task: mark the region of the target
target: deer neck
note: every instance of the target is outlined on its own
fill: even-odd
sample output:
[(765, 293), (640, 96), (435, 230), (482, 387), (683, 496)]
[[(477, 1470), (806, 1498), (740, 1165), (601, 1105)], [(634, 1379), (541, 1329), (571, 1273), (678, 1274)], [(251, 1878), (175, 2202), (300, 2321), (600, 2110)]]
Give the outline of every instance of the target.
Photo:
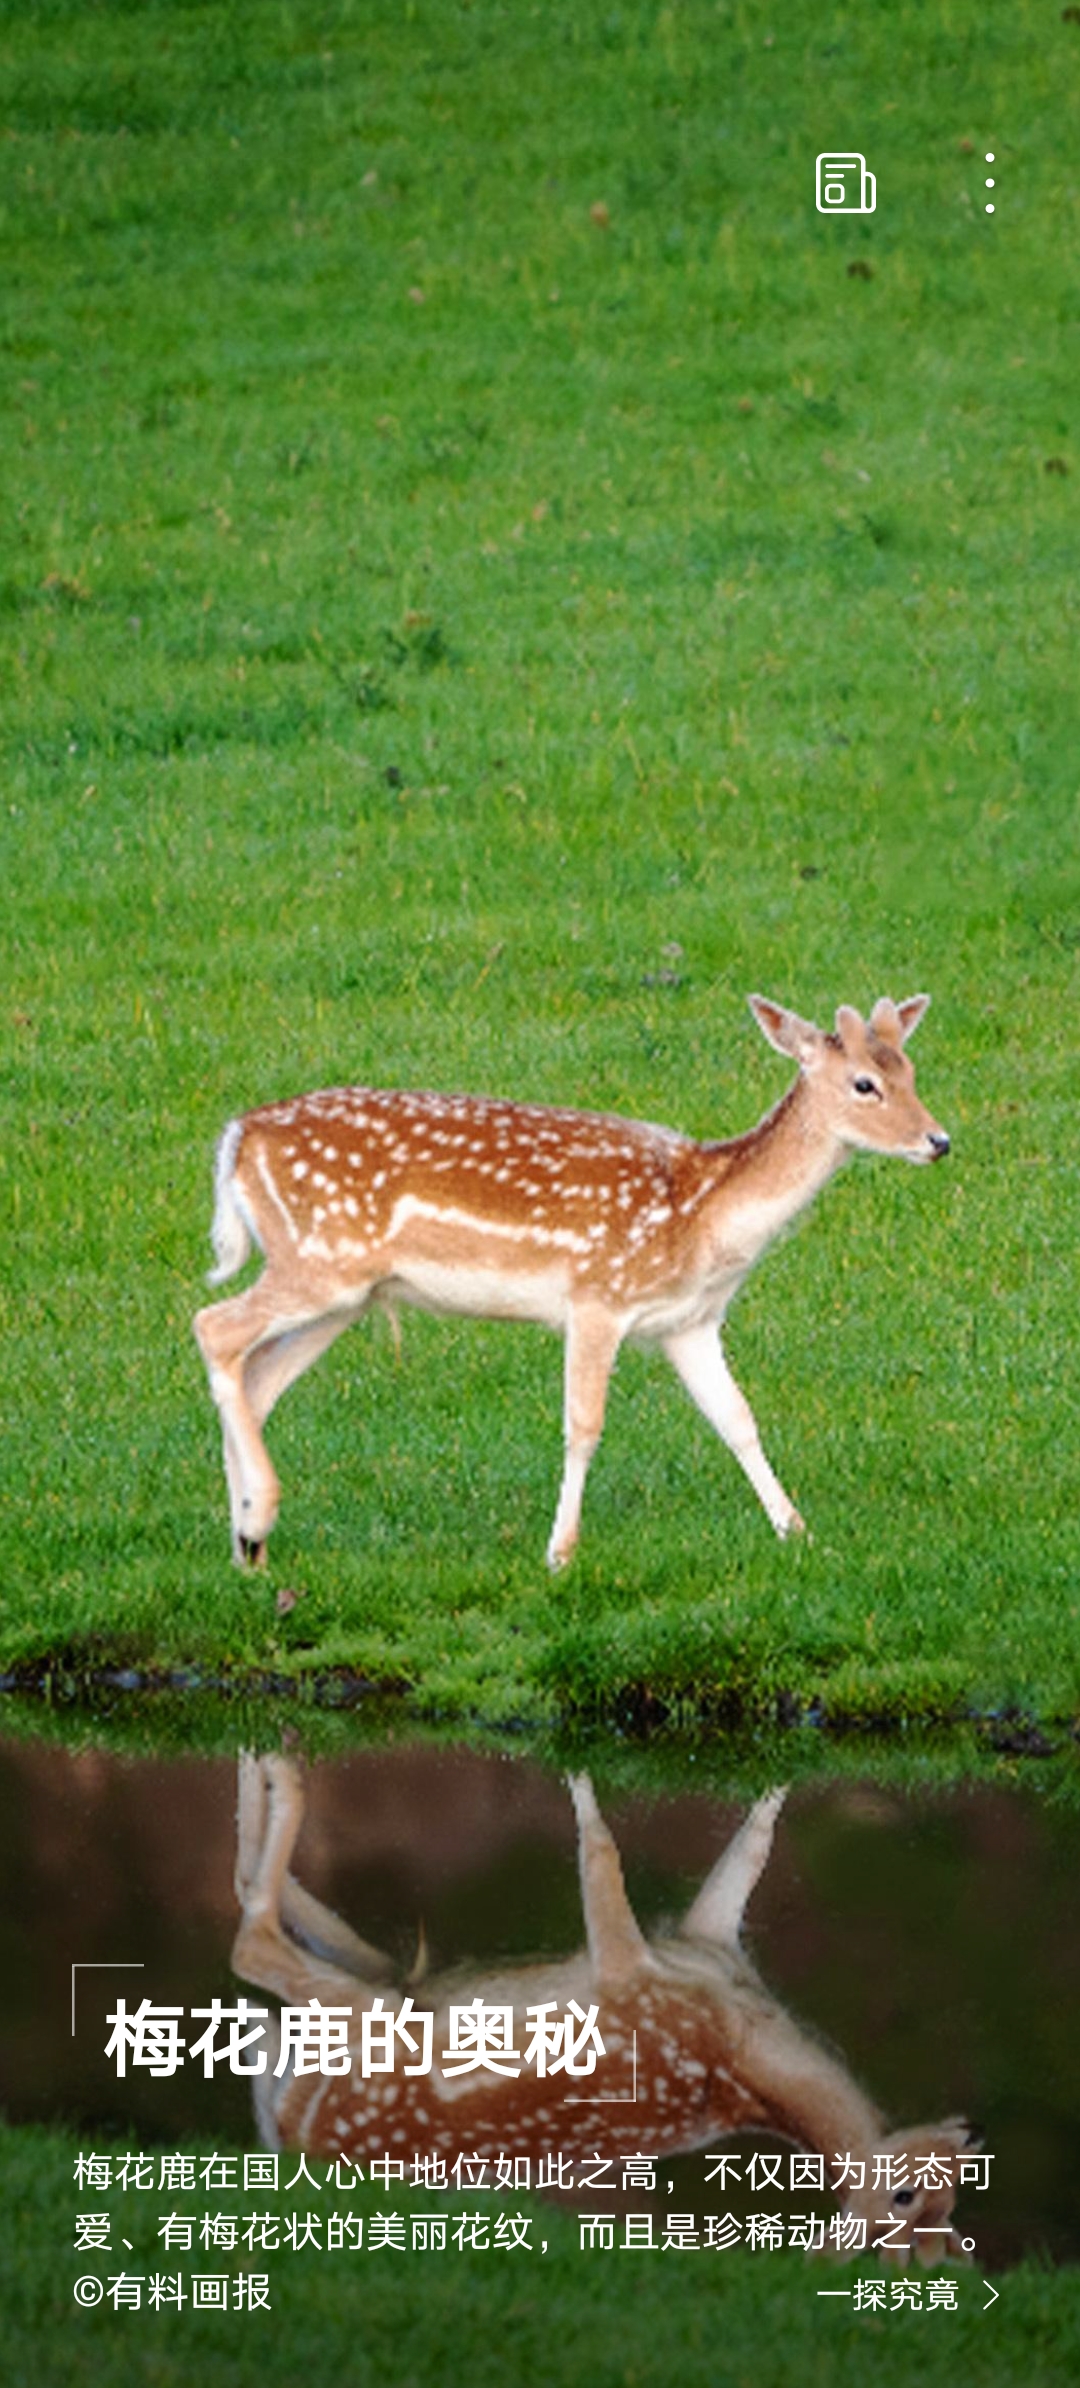
[(698, 1147), (702, 1163), (701, 1217), (709, 1239), (733, 1263), (748, 1268), (771, 1241), (812, 1201), (846, 1157), (846, 1149), (819, 1111), (805, 1077), (801, 1074), (776, 1106), (750, 1131), (734, 1140)]
[(876, 2108), (868, 2101), (852, 2079), (815, 2049), (816, 2064), (802, 2077), (796, 2070), (787, 2077), (758, 2085), (769, 2128), (804, 2150), (823, 2154), (828, 2165), (834, 2157), (848, 2155), (865, 2161), (881, 2140), (885, 2122)]
[(675, 1949), (669, 1944), (662, 1950), (666, 1969), (687, 1981), (697, 1976), (702, 2002), (698, 2009), (702, 2027), (698, 2052), (715, 2072), (722, 2108), (729, 2108), (722, 2128), (764, 2127), (806, 2151), (865, 2159), (881, 2142), (885, 2121), (847, 2068), (794, 2019), (764, 1987), (742, 1949)]

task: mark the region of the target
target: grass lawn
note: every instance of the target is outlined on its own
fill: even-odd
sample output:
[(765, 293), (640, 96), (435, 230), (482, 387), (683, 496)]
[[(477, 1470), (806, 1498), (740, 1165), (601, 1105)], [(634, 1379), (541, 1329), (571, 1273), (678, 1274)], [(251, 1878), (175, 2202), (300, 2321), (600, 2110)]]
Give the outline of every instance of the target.
[[(0, 185), (5, 255), (2, 881), (6, 933), (1, 1664), (56, 1658), (317, 1672), (340, 1664), (406, 1683), (428, 1714), (537, 1719), (602, 1710), (628, 1687), (767, 1716), (783, 1694), (865, 1718), (1021, 1706), (1045, 1720), (1075, 1715), (1080, 1685), (1075, 1026), (1080, 964), (1077, 175), (1066, 131), (1080, 27), (1041, 7), (684, 5), (152, 4), (6, 10), (0, 64)], [(232, 1572), (214, 1417), (188, 1323), (204, 1292), (213, 1140), (232, 1111), (346, 1080), (455, 1088), (621, 1111), (720, 1136), (750, 1126), (786, 1083), (745, 1008), (755, 987), (830, 1025), (836, 1003), (932, 992), (912, 1057), (954, 1157), (934, 1172), (858, 1162), (756, 1274), (732, 1314), (727, 1349), (814, 1541), (785, 1547), (662, 1363), (624, 1355), (588, 1490), (581, 1556), (558, 1581), (542, 1567), (560, 1465), (560, 1348), (536, 1331), (406, 1318), (401, 1363), (381, 1322), (360, 1327), (281, 1405), (269, 1436), (286, 1492), (266, 1577)], [(813, 159), (827, 138), (862, 144), (879, 182), (875, 217), (827, 220), (813, 209)]]

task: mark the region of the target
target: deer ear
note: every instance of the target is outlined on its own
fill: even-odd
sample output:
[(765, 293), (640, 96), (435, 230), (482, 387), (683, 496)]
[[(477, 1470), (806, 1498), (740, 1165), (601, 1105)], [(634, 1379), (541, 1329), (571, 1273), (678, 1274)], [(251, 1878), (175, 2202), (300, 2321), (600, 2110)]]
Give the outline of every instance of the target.
[(890, 998), (883, 998), (876, 1002), (870, 1015), (868, 1024), (871, 1031), (879, 1040), (898, 1050), (903, 1042), (902, 1024), (897, 1006)]
[(926, 994), (920, 994), (904, 1001), (895, 1007), (899, 1024), (900, 1042), (905, 1043), (918, 1025), (930, 1005), (931, 998)]
[(979, 2149), (983, 2143), (983, 2133), (980, 2125), (963, 2116), (953, 2115), (932, 2124), (923, 2124), (898, 2130), (881, 2144), (891, 2149), (903, 2150), (910, 2154), (932, 2150), (941, 2155), (948, 2153), (958, 2155), (965, 2151)]
[(980, 2148), (983, 2143), (982, 2127), (977, 2123), (972, 2123), (967, 2117), (953, 2115), (930, 2127), (931, 2133), (937, 2137), (951, 2140), (957, 2151)]
[(876, 1003), (870, 1017), (869, 1027), (883, 1041), (899, 1050), (918, 1025), (929, 1005), (931, 998), (923, 994), (906, 1000), (898, 1006), (888, 998), (883, 998)]
[(748, 998), (750, 1009), (767, 1040), (776, 1050), (797, 1061), (801, 1067), (809, 1066), (819, 1054), (823, 1041), (822, 1033), (816, 1026), (770, 1000), (755, 994)]
[(840, 1005), (835, 1013), (835, 1030), (842, 1046), (849, 1055), (861, 1049), (865, 1038), (865, 1025), (859, 1013), (852, 1006)]

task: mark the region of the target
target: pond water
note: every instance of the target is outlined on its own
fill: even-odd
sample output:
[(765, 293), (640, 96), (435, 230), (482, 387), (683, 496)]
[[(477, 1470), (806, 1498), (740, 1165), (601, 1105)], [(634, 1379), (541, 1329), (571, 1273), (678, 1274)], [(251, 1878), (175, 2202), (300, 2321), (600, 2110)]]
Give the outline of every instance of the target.
[[(967, 1788), (913, 1797), (850, 1780), (791, 1793), (747, 1902), (744, 1939), (766, 1992), (748, 1992), (737, 1964), (709, 1994), (730, 2101), (710, 2139), (730, 2151), (780, 2146), (758, 2057), (731, 2053), (758, 2030), (759, 2005), (825, 2075), (848, 2118), (870, 2099), (891, 2129), (963, 2115), (976, 2124), (991, 2162), (957, 2194), (956, 2221), (986, 2268), (1041, 2250), (1055, 2262), (1080, 2259), (1080, 2191), (1073, 2155), (1080, 2109), (1080, 1922), (1076, 1899), (1080, 1820), (1019, 1790)], [(122, 2080), (104, 2052), (118, 1997), (192, 2009), (241, 1996), (274, 2007), (230, 1966), (236, 1928), (237, 1772), (227, 1761), (131, 1762), (95, 1751), (72, 1754), (31, 1743), (0, 1742), (3, 1981), (0, 2100), (11, 2121), (51, 2120), (154, 2148), (188, 2135), (255, 2147), (249, 2084), (220, 2067), (208, 2081), (193, 2063), (164, 2079), (130, 2066)], [(419, 2008), (450, 1969), (451, 1995), (466, 2004), (498, 1975), (514, 1997), (567, 1999), (581, 1974), (584, 1933), (576, 1819), (566, 1780), (528, 1761), (406, 1745), (280, 1773), (303, 1813), (292, 1869), (307, 1892), (387, 1957)], [(700, 2200), (708, 2116), (688, 2093), (695, 2062), (686, 2040), (666, 2081), (647, 2013), (622, 2014), (622, 2056), (608, 2051), (606, 2105), (586, 2079), (552, 2085), (557, 2125), (624, 2155), (659, 2143), (663, 2202)], [(650, 1939), (669, 1938), (747, 1814), (747, 1804), (686, 1795), (647, 1802), (607, 1791), (600, 1776), (595, 1792), (621, 1859), (630, 1916)], [(500, 2080), (499, 2131), (508, 2145), (536, 2146), (537, 2116)], [(480, 2109), (462, 2093), (460, 2124), (480, 2144)], [(718, 2204), (739, 2211), (738, 2190), (727, 2189)], [(728, 2137), (743, 2115), (754, 2136)]]

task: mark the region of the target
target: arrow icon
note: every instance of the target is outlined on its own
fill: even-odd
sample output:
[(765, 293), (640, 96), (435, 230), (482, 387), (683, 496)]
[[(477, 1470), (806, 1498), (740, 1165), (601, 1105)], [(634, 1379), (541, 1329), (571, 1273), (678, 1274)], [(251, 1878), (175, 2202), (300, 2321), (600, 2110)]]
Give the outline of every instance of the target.
[(998, 2300), (999, 2294), (984, 2277), (984, 2285), (989, 2289), (990, 2293), (989, 2297), (982, 2310), (987, 2311), (989, 2308), (990, 2304)]

